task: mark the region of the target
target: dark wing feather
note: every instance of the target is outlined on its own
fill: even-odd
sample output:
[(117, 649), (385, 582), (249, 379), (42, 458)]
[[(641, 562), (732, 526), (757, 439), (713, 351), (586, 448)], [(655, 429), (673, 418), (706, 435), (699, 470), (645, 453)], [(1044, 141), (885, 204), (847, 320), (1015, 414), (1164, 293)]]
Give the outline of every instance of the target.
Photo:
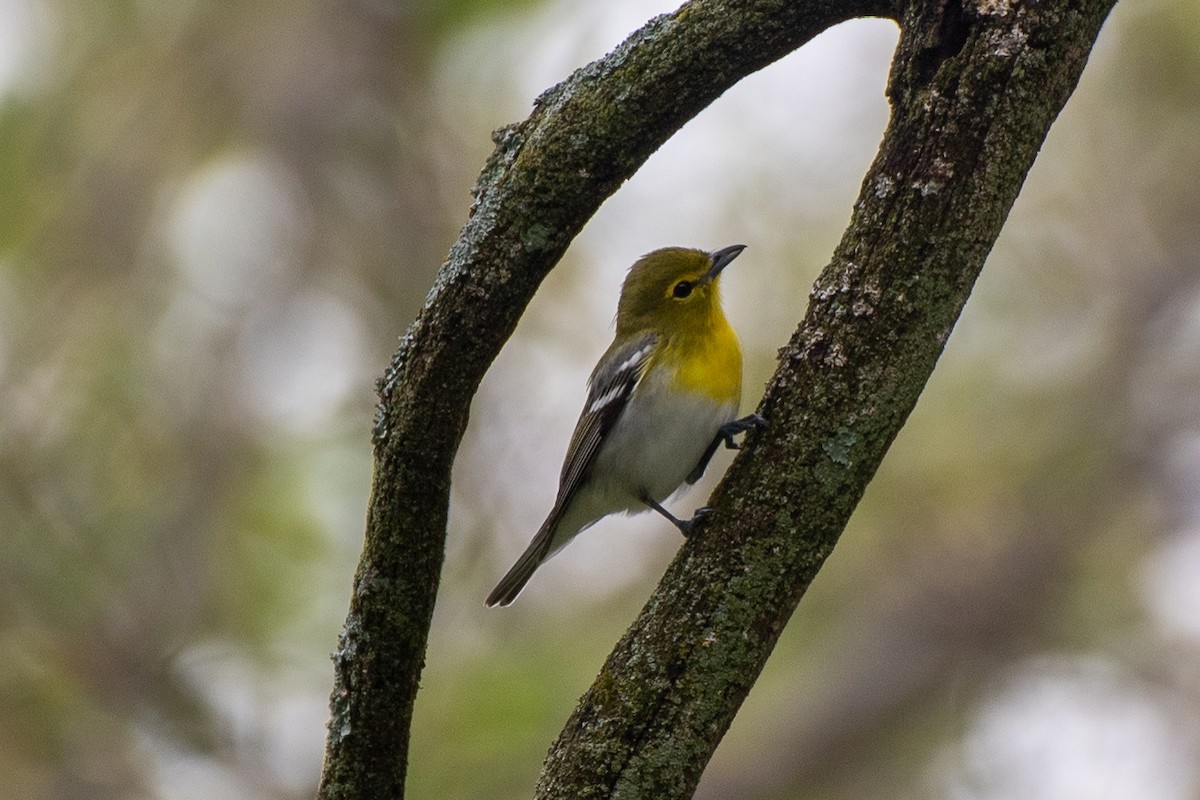
[(588, 397), (571, 440), (560, 477), (560, 485), (553, 509), (523, 554), (493, 590), (485, 602), (489, 606), (508, 605), (515, 599), (537, 568), (551, 552), (559, 523), (570, 501), (581, 485), (602, 443), (620, 416), (643, 373), (657, 337), (651, 332), (619, 345), (614, 344), (601, 359), (589, 380)]
[(588, 397), (573, 434), (561, 472), (559, 489), (555, 504), (555, 510), (564, 508), (581, 484), (601, 445), (624, 409), (643, 373), (658, 335), (648, 332), (620, 345), (614, 345), (599, 362), (589, 381)]

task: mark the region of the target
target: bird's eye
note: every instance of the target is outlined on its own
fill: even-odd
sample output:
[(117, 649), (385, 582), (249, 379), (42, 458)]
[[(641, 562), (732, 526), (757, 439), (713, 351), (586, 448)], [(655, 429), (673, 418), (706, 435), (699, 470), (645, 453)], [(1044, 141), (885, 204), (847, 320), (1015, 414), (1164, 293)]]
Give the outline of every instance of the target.
[(688, 297), (691, 293), (694, 287), (691, 282), (684, 280), (676, 284), (673, 288), (672, 293), (674, 297), (680, 299)]

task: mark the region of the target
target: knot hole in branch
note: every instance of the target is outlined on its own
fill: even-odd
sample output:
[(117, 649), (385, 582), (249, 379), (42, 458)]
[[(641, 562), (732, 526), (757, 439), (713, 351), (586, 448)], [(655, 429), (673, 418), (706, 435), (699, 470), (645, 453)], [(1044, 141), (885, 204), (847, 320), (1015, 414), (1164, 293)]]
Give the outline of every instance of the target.
[(969, 37), (970, 24), (964, 12), (962, 0), (944, 0), (940, 9), (940, 18), (936, 33), (931, 42), (918, 53), (915, 60), (917, 85), (928, 85), (943, 62), (959, 54)]

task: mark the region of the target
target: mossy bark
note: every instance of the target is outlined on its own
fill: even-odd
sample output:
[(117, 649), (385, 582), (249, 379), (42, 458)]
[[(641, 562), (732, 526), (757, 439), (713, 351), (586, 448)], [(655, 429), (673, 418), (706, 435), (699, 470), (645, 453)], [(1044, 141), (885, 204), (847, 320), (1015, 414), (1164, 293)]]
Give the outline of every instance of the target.
[(1069, 96), (1112, 0), (994, 0), (925, 2), (698, 2), (650, 22), (609, 55), (542, 94), (528, 120), (495, 132), (497, 147), (479, 179), (470, 217), (381, 383), (375, 434), (375, 470), (362, 555), (336, 664), (321, 798), (402, 798), (409, 729), (444, 554), (450, 470), (475, 388), (548, 271), (597, 207), (678, 128), (739, 79), (784, 55), (835, 23), (858, 16), (892, 16), (903, 31), (889, 85), (893, 117), (840, 247), (814, 288), (808, 314), (788, 345), (760, 409), (771, 425), (753, 440), (713, 496), (714, 511), (669, 569), (658, 591), (614, 652), (551, 751), (537, 791), (540, 797), (687, 797), (799, 600), (828, 553), (927, 380), (1050, 124)]
[(947, 3), (911, 2), (900, 13), (901, 35), (888, 87), (893, 113), (878, 156), (864, 181), (848, 230), (812, 291), (807, 315), (785, 349), (759, 409), (770, 425), (743, 450), (710, 501), (714, 511), (673, 562), (643, 612), (615, 649), (550, 752), (536, 795), (543, 798), (687, 798), (797, 604), (834, 545), (882, 458), (917, 401), (1053, 120), (1073, 90), (1112, 0)]

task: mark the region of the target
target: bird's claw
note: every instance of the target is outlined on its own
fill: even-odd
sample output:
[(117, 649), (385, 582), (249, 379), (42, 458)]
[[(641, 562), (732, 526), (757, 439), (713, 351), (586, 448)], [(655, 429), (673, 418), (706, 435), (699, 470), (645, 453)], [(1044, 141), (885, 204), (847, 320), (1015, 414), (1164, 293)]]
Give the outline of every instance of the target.
[(713, 510), (709, 507), (702, 507), (695, 510), (691, 519), (678, 521), (677, 526), (685, 538), (689, 538), (694, 532), (696, 525)]
[(767, 421), (755, 412), (745, 417), (727, 423), (719, 429), (720, 436), (724, 439), (724, 444), (727, 449), (740, 449), (740, 444), (733, 438), (738, 434), (754, 430), (760, 430), (766, 427)]

